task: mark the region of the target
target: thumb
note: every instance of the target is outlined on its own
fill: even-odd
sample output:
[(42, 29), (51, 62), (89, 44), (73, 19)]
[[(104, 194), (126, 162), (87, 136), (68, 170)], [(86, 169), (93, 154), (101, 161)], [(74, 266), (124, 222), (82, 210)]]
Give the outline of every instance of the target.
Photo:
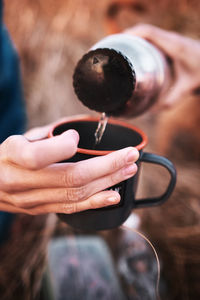
[(7, 139), (2, 145), (5, 150), (6, 155), (6, 159), (12, 162), (25, 168), (32, 169), (40, 169), (57, 162), (62, 161), (71, 157), (76, 153), (77, 149), (77, 145), (79, 141), (79, 137), (78, 133), (74, 130), (68, 130), (62, 134), (54, 137), (32, 142), (28, 140), (23, 136), (12, 136)]

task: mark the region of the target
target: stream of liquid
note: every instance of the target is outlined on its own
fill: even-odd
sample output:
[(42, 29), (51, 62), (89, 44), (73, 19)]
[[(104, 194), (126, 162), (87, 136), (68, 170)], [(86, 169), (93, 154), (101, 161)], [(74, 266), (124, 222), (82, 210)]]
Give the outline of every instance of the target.
[(102, 113), (98, 124), (97, 128), (95, 132), (95, 142), (94, 147), (100, 143), (107, 125), (108, 119), (107, 115), (104, 113)]

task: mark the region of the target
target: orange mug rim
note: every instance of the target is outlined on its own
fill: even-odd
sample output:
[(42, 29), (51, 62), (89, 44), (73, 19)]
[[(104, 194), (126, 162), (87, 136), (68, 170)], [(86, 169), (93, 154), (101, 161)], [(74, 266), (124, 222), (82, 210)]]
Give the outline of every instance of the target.
[[(133, 125), (117, 119), (109, 118), (108, 123), (110, 124), (117, 125), (128, 128), (135, 131), (135, 132), (139, 133), (142, 138), (142, 140), (138, 145), (134, 146), (137, 150), (141, 150), (146, 146), (148, 142), (148, 138), (146, 134), (140, 129)], [(99, 122), (99, 117), (85, 116), (87, 117), (82, 117), (76, 118), (78, 117), (73, 117), (55, 124), (54, 125), (49, 132), (48, 136), (49, 138), (54, 137), (53, 133), (54, 131), (57, 127), (67, 123), (73, 123), (81, 121), (98, 122)], [(115, 151), (116, 150), (96, 150), (81, 148), (78, 147), (77, 150), (78, 153), (97, 156), (104, 155), (106, 155)]]

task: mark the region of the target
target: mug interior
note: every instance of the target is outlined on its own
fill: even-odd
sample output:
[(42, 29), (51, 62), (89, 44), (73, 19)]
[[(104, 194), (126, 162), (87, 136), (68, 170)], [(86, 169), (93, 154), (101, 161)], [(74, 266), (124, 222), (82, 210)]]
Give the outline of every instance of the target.
[(108, 123), (100, 143), (97, 145), (95, 145), (95, 132), (98, 125), (98, 119), (93, 119), (89, 120), (76, 120), (63, 123), (57, 126), (53, 129), (52, 134), (54, 136), (62, 134), (65, 130), (74, 129), (79, 133), (80, 137), (78, 152), (83, 153), (95, 152), (99, 152), (98, 155), (104, 154), (130, 146), (135, 147), (140, 151), (147, 143), (147, 137), (142, 131), (135, 127), (129, 124), (117, 120), (113, 120), (109, 119)]

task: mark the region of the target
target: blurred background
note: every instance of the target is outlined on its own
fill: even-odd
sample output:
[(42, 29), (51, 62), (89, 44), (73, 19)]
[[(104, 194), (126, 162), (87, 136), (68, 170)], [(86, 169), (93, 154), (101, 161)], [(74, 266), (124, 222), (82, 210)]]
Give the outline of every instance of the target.
[[(28, 118), (28, 128), (35, 126), (43, 125), (65, 116), (83, 113), (97, 114), (84, 107), (77, 99), (72, 88), (72, 75), (77, 62), (86, 51), (98, 40), (108, 34), (118, 32), (137, 23), (149, 23), (168, 30), (173, 30), (193, 38), (200, 38), (200, 2), (196, 0), (103, 0), (99, 1), (85, 0), (14, 0), (10, 1), (5, 0), (5, 21), (21, 58), (22, 73)], [(180, 100), (180, 104), (168, 111), (156, 115), (149, 112), (135, 119), (127, 121), (142, 128), (149, 135), (149, 144), (146, 150), (165, 155), (173, 161), (178, 171), (178, 181), (175, 191), (169, 201), (161, 207), (139, 210), (134, 218), (140, 217), (140, 230), (147, 235), (154, 244), (161, 260), (162, 272), (160, 287), (163, 299), (178, 300), (199, 299), (200, 295), (199, 279), (200, 275), (200, 194), (199, 190), (200, 166), (200, 120), (199, 99), (193, 98)], [(145, 243), (146, 253), (142, 247), (141, 240), (132, 233), (126, 233), (116, 230), (100, 234), (105, 244), (99, 246), (100, 253), (106, 244), (111, 254), (114, 268), (109, 274), (116, 272), (118, 281), (112, 281), (114, 297), (108, 291), (102, 296), (93, 296), (94, 299), (155, 299), (155, 293), (156, 273), (156, 260), (149, 246)], [(166, 185), (166, 174), (162, 169), (144, 165), (142, 172), (143, 182), (139, 187), (138, 196), (161, 194)], [(68, 227), (56, 221), (56, 229), (51, 231), (48, 236), (59, 237), (68, 236), (63, 253), (73, 252), (74, 236)], [(53, 260), (51, 267), (58, 270), (60, 265), (65, 265), (69, 268), (69, 261), (65, 262), (52, 258), (56, 249), (60, 249), (58, 241), (50, 246), (49, 254)], [(82, 297), (72, 294), (67, 297), (57, 295), (57, 299), (93, 299), (86, 296)], [(144, 256), (140, 257), (141, 264), (138, 271), (134, 263), (134, 255), (144, 252)], [(44, 221), (40, 228), (44, 234), (47, 225)], [(26, 284), (31, 289), (37, 288), (39, 283), (31, 287), (31, 280)], [(138, 284), (136, 276), (137, 272), (143, 273)], [(27, 299), (33, 299), (31, 292), (27, 292)], [(54, 279), (58, 279), (60, 275), (56, 273)], [(122, 268), (125, 260), (127, 268)], [(102, 291), (108, 289), (103, 284)], [(83, 257), (87, 262), (87, 257), (82, 253)], [(114, 288), (121, 285), (121, 290)], [(79, 242), (84, 243), (81, 236)], [(36, 263), (40, 266), (40, 258)], [(26, 249), (36, 249), (30, 246)], [(91, 268), (97, 268), (91, 263)], [(75, 281), (79, 273), (77, 270)], [(46, 243), (41, 246), (45, 249)]]

